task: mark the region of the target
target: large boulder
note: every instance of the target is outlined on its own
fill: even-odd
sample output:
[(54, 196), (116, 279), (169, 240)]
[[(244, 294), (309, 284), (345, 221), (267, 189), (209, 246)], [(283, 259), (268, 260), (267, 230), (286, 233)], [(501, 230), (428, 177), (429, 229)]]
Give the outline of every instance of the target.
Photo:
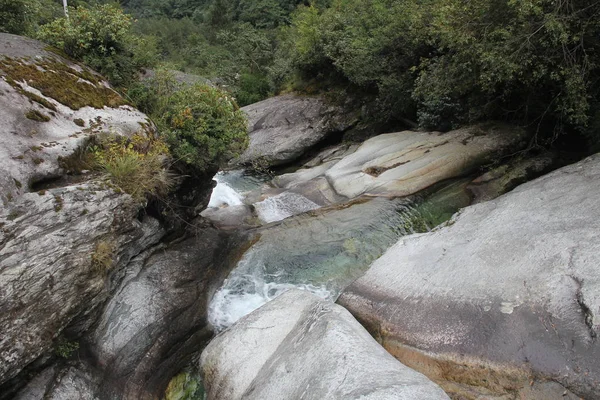
[(159, 241), (165, 232), (156, 219), (138, 214), (142, 204), (130, 196), (115, 190), (92, 174), (66, 178), (66, 172), (78, 158), (78, 150), (87, 137), (100, 132), (126, 135), (151, 133), (152, 127), (145, 115), (127, 105), (124, 99), (98, 74), (50, 51), (40, 42), (8, 34), (0, 34), (0, 332), (0, 397), (7, 396), (35, 369), (52, 360), (57, 346), (67, 336), (78, 337), (92, 325), (94, 313), (118, 285), (130, 260), (141, 252)]
[(0, 332), (0, 384), (15, 376), (27, 365), (42, 355), (51, 353), (55, 340), (76, 317), (88, 314), (109, 295), (111, 286), (109, 276), (121, 270), (132, 257), (159, 240), (164, 233), (155, 219), (147, 217), (141, 221), (137, 219), (138, 206), (129, 195), (119, 194), (92, 183), (25, 194), (12, 201), (7, 208), (0, 211)]
[(497, 199), (466, 208), (453, 221), (432, 232), (403, 238), (374, 263), (367, 272), (344, 291), (338, 300), (381, 341), (384, 347), (404, 363), (423, 372), (447, 390), (471, 398), (483, 395), (502, 395), (506, 398), (557, 399), (574, 394), (589, 399), (600, 397), (600, 347), (597, 336), (600, 331), (600, 164), (600, 155), (596, 155), (576, 164), (560, 169), (524, 185)]
[(263, 168), (287, 164), (296, 160), (316, 145), (332, 135), (339, 134), (339, 140), (343, 132), (351, 127), (355, 122), (356, 117), (349, 113), (343, 111), (340, 107), (327, 105), (322, 98), (294, 95), (289, 94), (275, 97), (242, 108), (248, 117), (250, 142), (246, 151), (234, 162), (239, 165), (252, 165)]
[(342, 148), (322, 158), (320, 163), (313, 163), (293, 173), (282, 175), (275, 180), (275, 185), (306, 196), (319, 203), (329, 204), (359, 197), (364, 195), (393, 197), (406, 196), (416, 193), (440, 181), (467, 175), (474, 172), (479, 168), (523, 147), (526, 143), (527, 134), (522, 130), (514, 127), (493, 124), (469, 127), (445, 133), (406, 131), (379, 135), (367, 140), (358, 148)]
[(160, 398), (170, 379), (179, 372), (213, 335), (212, 329), (207, 324), (207, 302), (228, 273), (227, 263), (236, 257), (236, 252), (241, 236), (233, 234), (227, 235), (212, 228), (199, 228), (195, 235), (167, 248), (157, 248), (151, 257), (140, 257), (129, 264), (127, 276), (120, 287), (104, 308), (98, 322), (86, 339), (88, 350), (93, 354), (94, 366), (103, 372), (98, 394), (105, 399), (119, 398), (140, 399)]
[(0, 198), (4, 206), (12, 199), (28, 191), (37, 182), (60, 177), (65, 172), (59, 158), (65, 158), (73, 154), (86, 138), (100, 132), (108, 132), (124, 135), (150, 130), (152, 125), (144, 114), (127, 105), (124, 99), (116, 93), (102, 77), (91, 70), (49, 51), (44, 43), (14, 35), (0, 33), (0, 133), (2, 140), (0, 151)]
[(423, 400), (448, 399), (447, 395), (436, 385), (420, 374), (403, 365), (386, 352), (345, 309), (303, 291), (289, 291), (247, 316), (232, 327), (215, 338), (204, 351), (201, 358), (201, 366), (209, 400), (266, 399), (418, 399)]

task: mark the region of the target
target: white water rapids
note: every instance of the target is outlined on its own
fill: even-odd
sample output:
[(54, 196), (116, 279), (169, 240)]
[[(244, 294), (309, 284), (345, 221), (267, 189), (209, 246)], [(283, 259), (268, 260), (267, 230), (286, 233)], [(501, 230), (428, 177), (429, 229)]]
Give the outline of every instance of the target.
[[(255, 259), (246, 255), (230, 275), (221, 288), (214, 296), (209, 305), (208, 314), (209, 322), (218, 330), (223, 330), (238, 320), (274, 298), (293, 288), (309, 291), (323, 298), (327, 298), (331, 295), (326, 289), (307, 284), (276, 283), (276, 276), (265, 273), (264, 269), (257, 265)], [(307, 211), (316, 209), (320, 206), (300, 194), (285, 192), (254, 204), (257, 215), (265, 223), (275, 222)], [(217, 184), (214, 189), (208, 206), (219, 208), (243, 205), (245, 194), (259, 186), (259, 181), (252, 182), (248, 187), (248, 178), (243, 175), (243, 171), (235, 171), (227, 173), (220, 172), (214, 178)]]

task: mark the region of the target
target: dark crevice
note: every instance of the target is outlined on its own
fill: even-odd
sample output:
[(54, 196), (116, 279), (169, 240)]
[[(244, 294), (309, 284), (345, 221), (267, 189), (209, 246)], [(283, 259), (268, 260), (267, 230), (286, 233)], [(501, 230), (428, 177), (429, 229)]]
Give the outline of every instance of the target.
[(593, 342), (597, 338), (597, 334), (594, 328), (593, 321), (593, 314), (590, 308), (585, 302), (584, 297), (582, 292), (583, 280), (571, 275), (570, 277), (575, 281), (577, 285), (576, 296), (576, 300), (583, 314), (584, 318), (584, 322), (588, 329), (590, 336)]

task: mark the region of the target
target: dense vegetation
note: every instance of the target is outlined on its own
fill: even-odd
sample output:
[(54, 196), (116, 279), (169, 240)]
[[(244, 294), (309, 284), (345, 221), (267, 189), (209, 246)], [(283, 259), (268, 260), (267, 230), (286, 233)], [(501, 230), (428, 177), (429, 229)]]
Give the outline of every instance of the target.
[[(41, 37), (63, 48), (106, 74), (118, 85), (129, 86), (137, 68), (158, 64), (210, 78), (229, 91), (242, 106), (283, 90), (325, 91), (345, 97), (352, 95), (371, 100), (370, 117), (380, 120), (410, 120), (427, 129), (446, 129), (483, 120), (496, 119), (511, 121), (525, 126), (535, 133), (535, 144), (549, 145), (561, 134), (586, 138), (591, 145), (600, 143), (600, 2), (589, 0), (280, 0), (121, 0), (121, 6), (137, 20), (130, 19), (116, 6), (104, 6), (102, 27), (85, 26), (83, 31), (98, 30), (98, 37), (82, 35), (87, 13), (98, 12), (96, 8), (83, 9), (84, 0), (70, 3), (79, 7), (71, 13), (78, 28), (68, 30), (63, 18), (41, 28)], [(11, 4), (15, 20), (3, 18), (2, 30), (14, 31), (15, 26), (26, 33), (54, 18), (52, 0), (0, 0)], [(76, 46), (68, 45), (70, 39)]]

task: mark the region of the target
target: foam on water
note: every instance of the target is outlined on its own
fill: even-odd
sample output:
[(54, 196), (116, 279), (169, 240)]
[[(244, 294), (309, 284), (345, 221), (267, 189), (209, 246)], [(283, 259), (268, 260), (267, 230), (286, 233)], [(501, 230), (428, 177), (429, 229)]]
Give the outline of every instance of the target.
[(265, 274), (263, 268), (258, 268), (248, 271), (247, 259), (243, 259), (222, 286), (215, 294), (208, 307), (208, 322), (218, 331), (222, 331), (236, 322), (241, 318), (282, 294), (291, 289), (306, 290), (322, 298), (333, 300), (330, 292), (325, 287), (319, 287), (308, 284), (279, 283), (275, 281), (278, 276)]
[(260, 219), (266, 223), (278, 221), (301, 213), (319, 208), (320, 206), (303, 196), (299, 194), (291, 192), (285, 192), (254, 204), (257, 213)]
[(215, 207), (234, 206), (243, 204), (242, 195), (234, 189), (226, 182), (222, 179), (219, 172), (214, 179), (217, 183), (216, 187), (214, 188), (209, 202), (208, 207)]

